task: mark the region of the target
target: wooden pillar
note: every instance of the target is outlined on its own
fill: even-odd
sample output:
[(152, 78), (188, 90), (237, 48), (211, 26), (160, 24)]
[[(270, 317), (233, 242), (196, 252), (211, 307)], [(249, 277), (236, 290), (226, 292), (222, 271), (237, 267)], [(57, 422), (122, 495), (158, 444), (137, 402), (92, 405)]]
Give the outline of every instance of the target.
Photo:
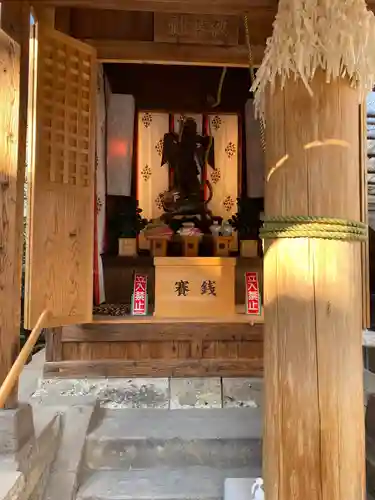
[[(361, 243), (302, 238), (298, 239), (279, 239), (267, 242), (264, 265), (265, 313), (265, 406), (264, 462), (265, 498), (271, 500), (364, 500), (364, 418), (361, 313)], [(359, 118), (357, 93), (344, 78), (327, 85), (324, 72), (317, 72), (310, 84), (314, 94), (312, 98), (300, 79), (289, 78), (283, 91), (278, 81), (274, 93), (267, 96), (266, 119), (266, 162), (268, 174), (266, 183), (265, 206), (267, 216), (299, 216), (308, 215), (360, 220)]]
[(42, 24), (51, 28), (54, 28), (55, 24), (55, 7), (34, 6), (34, 10), (36, 17), (37, 22), (41, 23)]
[(55, 29), (64, 33), (70, 35), (71, 27), (71, 9), (67, 7), (65, 8), (59, 8), (55, 10), (54, 23), (54, 25)]
[[(12, 365), (19, 351), (21, 292), (21, 277), (24, 222), (24, 190), (26, 151), (28, 76), (29, 18), (29, 7), (24, 1), (2, 4), (1, 15), (0, 46), (1, 58), (0, 87), (0, 240), (0, 385), (4, 379)], [(17, 405), (17, 387), (7, 403), (7, 408)]]

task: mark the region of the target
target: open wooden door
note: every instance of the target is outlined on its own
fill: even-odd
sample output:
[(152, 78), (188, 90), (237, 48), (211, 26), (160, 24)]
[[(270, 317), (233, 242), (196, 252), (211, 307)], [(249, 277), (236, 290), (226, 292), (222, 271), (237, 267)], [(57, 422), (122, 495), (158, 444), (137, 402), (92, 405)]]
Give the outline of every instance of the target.
[(26, 261), (25, 300), (25, 326), (32, 329), (43, 310), (47, 309), (52, 313), (48, 327), (91, 321), (93, 298), (93, 270), (95, 126), (96, 51), (91, 47), (52, 29), (35, 26), (35, 35), (31, 41), (34, 68), (31, 86), (29, 121), (29, 178), (30, 210), (28, 228), (28, 245)]

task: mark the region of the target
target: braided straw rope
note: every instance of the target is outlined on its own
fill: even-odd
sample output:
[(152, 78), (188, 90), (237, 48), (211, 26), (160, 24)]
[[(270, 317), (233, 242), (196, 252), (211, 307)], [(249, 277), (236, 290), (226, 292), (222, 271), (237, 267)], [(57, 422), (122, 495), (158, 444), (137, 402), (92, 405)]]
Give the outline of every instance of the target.
[(265, 240), (269, 239), (286, 238), (309, 238), (348, 241), (366, 241), (368, 236), (368, 229), (367, 225), (359, 222), (336, 218), (332, 218), (308, 216), (280, 216), (276, 217), (265, 217), (264, 224), (260, 231), (260, 237)]

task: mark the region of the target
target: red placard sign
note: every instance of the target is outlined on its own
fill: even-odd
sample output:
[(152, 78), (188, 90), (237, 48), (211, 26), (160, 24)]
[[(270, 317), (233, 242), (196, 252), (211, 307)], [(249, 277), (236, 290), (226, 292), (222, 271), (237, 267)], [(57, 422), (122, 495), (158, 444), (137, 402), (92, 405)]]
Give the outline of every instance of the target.
[(248, 272), (245, 274), (246, 290), (246, 313), (250, 315), (261, 315), (261, 306), (259, 285), (258, 274), (257, 272)]
[(147, 315), (148, 304), (147, 285), (147, 276), (140, 275), (135, 273), (134, 279), (134, 283), (132, 299), (132, 315)]

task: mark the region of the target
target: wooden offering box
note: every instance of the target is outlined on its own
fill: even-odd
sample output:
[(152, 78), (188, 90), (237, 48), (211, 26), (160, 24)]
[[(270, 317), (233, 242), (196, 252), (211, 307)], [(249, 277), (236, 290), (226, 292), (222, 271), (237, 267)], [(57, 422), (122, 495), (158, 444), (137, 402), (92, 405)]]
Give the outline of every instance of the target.
[(155, 269), (155, 316), (169, 318), (196, 318), (233, 316), (236, 312), (235, 307), (235, 272), (236, 258), (204, 257), (166, 257), (162, 258), (156, 257), (154, 261)]

